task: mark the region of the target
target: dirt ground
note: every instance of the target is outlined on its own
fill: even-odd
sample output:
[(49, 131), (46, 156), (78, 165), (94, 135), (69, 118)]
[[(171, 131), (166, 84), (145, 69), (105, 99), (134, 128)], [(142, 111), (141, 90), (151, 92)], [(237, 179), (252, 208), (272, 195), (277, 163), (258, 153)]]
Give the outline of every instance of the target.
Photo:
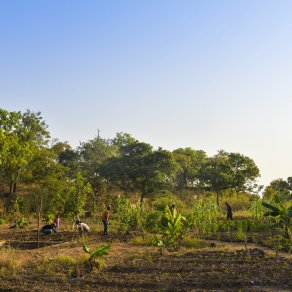
[[(15, 273), (0, 273), (0, 291), (292, 291), (292, 260), (290, 256), (278, 258), (252, 245), (248, 255), (241, 245), (233, 245), (229, 246), (221, 243), (212, 248), (196, 250), (192, 249), (184, 249), (174, 252), (168, 252), (163, 256), (159, 255), (157, 248), (131, 244), (129, 241), (133, 235), (125, 235), (115, 234), (105, 238), (99, 234), (94, 232), (85, 238), (80, 238), (79, 234), (67, 231), (60, 234), (41, 237), (42, 248), (35, 249), (36, 231), (7, 230), (2, 228), (0, 232), (0, 241), (10, 242), (12, 247), (3, 247), (0, 255), (13, 254), (16, 263), (20, 263), (24, 266)], [(29, 263), (37, 263), (41, 260), (65, 255), (71, 257), (80, 257), (85, 255), (80, 244), (85, 240), (92, 247), (98, 246), (102, 242), (108, 241), (112, 243), (112, 248), (103, 268), (99, 271), (76, 271), (67, 277), (61, 276), (56, 273), (52, 275), (44, 274), (34, 274), (28, 266)], [(1, 270), (1, 255), (0, 257), (0, 272)]]

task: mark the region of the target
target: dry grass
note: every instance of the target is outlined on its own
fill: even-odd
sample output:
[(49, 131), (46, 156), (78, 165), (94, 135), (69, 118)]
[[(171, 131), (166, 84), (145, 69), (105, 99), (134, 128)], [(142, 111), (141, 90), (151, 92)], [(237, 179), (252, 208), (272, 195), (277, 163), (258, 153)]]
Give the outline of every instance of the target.
[(14, 249), (1, 247), (3, 248), (0, 248), (0, 275), (8, 275), (12, 276), (16, 274), (21, 268), (22, 264), (22, 259), (17, 256), (17, 254)]

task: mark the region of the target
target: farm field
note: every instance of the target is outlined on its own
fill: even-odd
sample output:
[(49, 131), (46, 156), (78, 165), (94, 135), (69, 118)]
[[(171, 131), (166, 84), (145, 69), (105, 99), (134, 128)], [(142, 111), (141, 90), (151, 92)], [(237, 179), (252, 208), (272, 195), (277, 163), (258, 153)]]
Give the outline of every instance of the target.
[(105, 242), (105, 238), (98, 232), (93, 232), (84, 237), (72, 231), (64, 231), (57, 235), (41, 236), (40, 248), (36, 250), (36, 231), (28, 230), (7, 229), (6, 225), (2, 225), (0, 231), (0, 241), (5, 243), (0, 250), (0, 291), (138, 291), (292, 291), (292, 261), (290, 253), (276, 258), (273, 252), (269, 253), (251, 244), (248, 254), (245, 250), (243, 244), (215, 243), (212, 247), (195, 249), (184, 247), (172, 252), (166, 252), (163, 256), (159, 254), (157, 247), (133, 243), (136, 235), (115, 233), (106, 237), (106, 241), (111, 243), (112, 247), (100, 268), (90, 271), (82, 264), (87, 256), (82, 249), (82, 243), (86, 241), (89, 247), (96, 247)]

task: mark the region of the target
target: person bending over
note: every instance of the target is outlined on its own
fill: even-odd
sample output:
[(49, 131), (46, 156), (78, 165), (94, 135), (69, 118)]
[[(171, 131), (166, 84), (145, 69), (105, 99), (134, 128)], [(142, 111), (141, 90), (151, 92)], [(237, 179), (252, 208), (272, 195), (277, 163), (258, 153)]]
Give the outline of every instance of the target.
[(79, 220), (76, 221), (77, 228), (79, 231), (79, 232), (83, 233), (87, 233), (91, 230), (90, 229), (88, 225), (84, 223)]
[(57, 234), (58, 234), (58, 231), (56, 227), (55, 223), (51, 224), (49, 224), (42, 227), (40, 231), (44, 234), (47, 235), (52, 233), (53, 232)]

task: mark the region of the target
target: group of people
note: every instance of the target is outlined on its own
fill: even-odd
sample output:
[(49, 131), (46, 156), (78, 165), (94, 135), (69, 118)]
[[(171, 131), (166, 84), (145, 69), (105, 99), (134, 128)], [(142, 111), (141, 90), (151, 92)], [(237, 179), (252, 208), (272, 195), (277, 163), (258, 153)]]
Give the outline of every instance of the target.
[[(52, 224), (48, 224), (43, 226), (40, 231), (44, 234), (46, 235), (51, 234), (53, 233), (58, 234), (60, 225), (60, 217), (61, 216), (57, 215), (56, 216), (53, 223)], [(110, 204), (102, 214), (102, 221), (104, 229), (103, 231), (103, 235), (106, 236), (108, 235), (108, 229), (109, 217), (111, 208)], [(81, 233), (88, 233), (90, 230), (89, 226), (85, 223), (79, 219), (74, 223), (76, 223), (78, 231)]]
[[(56, 216), (53, 223), (52, 224), (48, 224), (42, 227), (40, 231), (44, 234), (48, 235), (49, 234), (53, 233), (58, 234), (60, 225), (60, 217), (61, 216), (57, 215)], [(102, 221), (104, 229), (103, 231), (103, 235), (106, 236), (108, 235), (108, 229), (109, 217), (111, 208), (110, 204), (102, 214)], [(79, 219), (75, 222), (80, 233), (88, 233), (90, 230), (89, 226), (83, 222)], [(227, 220), (233, 220), (233, 212), (231, 207), (226, 201), (225, 203), (227, 207)], [(174, 217), (179, 212), (177, 207), (175, 203), (173, 203), (170, 208), (171, 213), (172, 213)]]

